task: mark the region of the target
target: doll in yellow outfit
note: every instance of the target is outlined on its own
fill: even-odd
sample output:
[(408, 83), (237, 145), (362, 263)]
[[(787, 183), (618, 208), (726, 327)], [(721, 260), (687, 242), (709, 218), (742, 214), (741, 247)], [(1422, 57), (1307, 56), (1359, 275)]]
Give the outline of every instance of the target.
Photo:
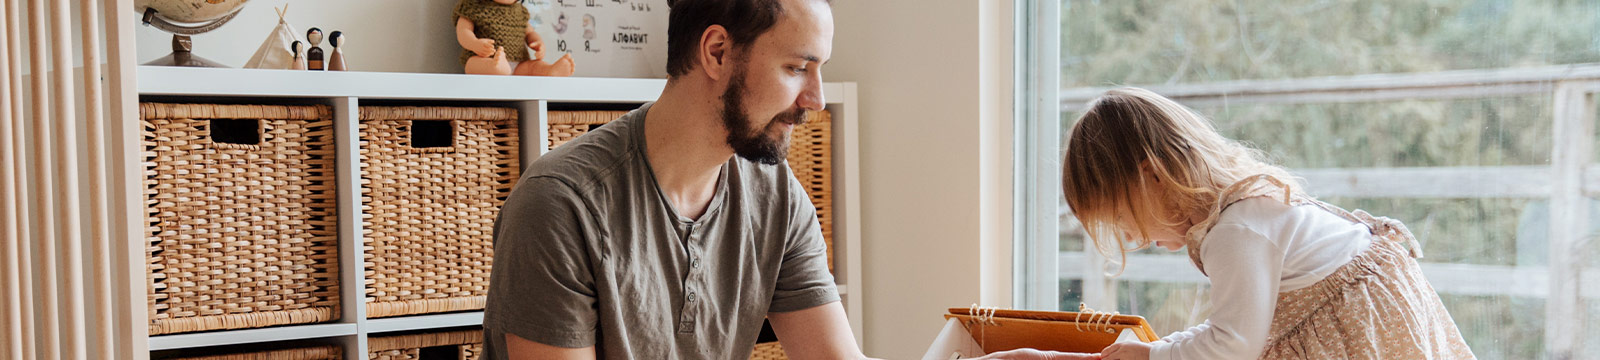
[(460, 57), (466, 74), (501, 75), (567, 76), (573, 75), (575, 65), (569, 54), (564, 55), (552, 63), (545, 63), (543, 59), (545, 47), (541, 38), (528, 23), (531, 14), (516, 0), (459, 0), (453, 14), (457, 39), (463, 49)]

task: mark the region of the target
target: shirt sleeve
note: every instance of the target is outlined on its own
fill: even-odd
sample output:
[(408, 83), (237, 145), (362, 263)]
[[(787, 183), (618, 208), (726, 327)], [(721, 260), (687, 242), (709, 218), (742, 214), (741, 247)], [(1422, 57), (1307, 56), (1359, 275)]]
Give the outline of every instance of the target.
[(1209, 322), (1204, 322), (1204, 323), (1191, 327), (1185, 330), (1173, 333), (1161, 339), (1163, 341), (1171, 343), (1193, 338), (1195, 334), (1204, 331), (1210, 327)]
[(1174, 341), (1154, 343), (1149, 358), (1166, 360), (1229, 359), (1254, 359), (1263, 351), (1273, 315), (1285, 253), (1280, 247), (1258, 232), (1239, 224), (1219, 224), (1212, 229), (1202, 241), (1201, 256), (1211, 283), (1211, 302), (1215, 311), (1205, 324), (1180, 334), (1169, 336)]
[(484, 317), (484, 325), (489, 334), (510, 333), (527, 340), (558, 347), (577, 348), (595, 345), (598, 320), (592, 262), (582, 220), (589, 217), (586, 207), (569, 185), (553, 178), (531, 177), (519, 184), (504, 204), (496, 223), (494, 238), (494, 255)]
[(790, 216), (784, 250), (774, 293), (768, 312), (788, 312), (802, 310), (839, 301), (836, 284), (827, 264), (827, 248), (818, 222), (816, 210), (800, 183), (790, 174), (788, 195)]

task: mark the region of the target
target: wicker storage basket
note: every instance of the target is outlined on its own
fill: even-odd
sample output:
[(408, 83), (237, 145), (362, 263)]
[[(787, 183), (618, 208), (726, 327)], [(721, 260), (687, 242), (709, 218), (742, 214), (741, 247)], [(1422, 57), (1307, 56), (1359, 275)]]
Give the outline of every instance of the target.
[(331, 110), (326, 106), (276, 106), (144, 103), (140, 107), (145, 165), (145, 208), (148, 213), (147, 279), (150, 335), (323, 322), (339, 317), (339, 293)]
[[(454, 360), (476, 360), (483, 359), (482, 330), (474, 329), (445, 332), (373, 337), (368, 338), (369, 360), (416, 360), (423, 359), (423, 354), (436, 355), (428, 357), (427, 360), (446, 358)], [(444, 353), (453, 353), (454, 357), (449, 357)]]
[[(807, 122), (792, 131), (788, 162), (800, 183), (805, 187), (817, 211), (821, 229), (829, 250), (827, 255), (830, 271), (833, 267), (833, 231), (832, 171), (831, 114), (827, 111), (811, 111)], [(624, 115), (628, 111), (549, 111), (549, 141), (552, 148), (563, 144), (601, 125)]]
[(367, 314), (369, 318), (483, 309), (491, 266), (493, 225), (499, 209), (519, 177), (517, 117), (516, 109), (452, 107), (361, 107), (359, 133), (361, 143), (363, 222), (365, 257)]
[(230, 354), (190, 357), (165, 358), (169, 360), (343, 360), (343, 350), (337, 346), (322, 346), (320, 347), (313, 347), (262, 351)]
[(788, 358), (779, 342), (770, 342), (768, 343), (760, 343), (756, 344), (753, 351), (750, 360), (787, 360)]
[(601, 125), (625, 115), (629, 111), (548, 111), (549, 142), (552, 149), (576, 138)]
[(819, 223), (826, 245), (828, 266), (831, 271), (834, 267), (833, 226), (832, 163), (831, 114), (826, 111), (811, 112), (808, 122), (792, 130), (790, 147), (787, 160), (797, 179), (804, 187), (816, 209)]

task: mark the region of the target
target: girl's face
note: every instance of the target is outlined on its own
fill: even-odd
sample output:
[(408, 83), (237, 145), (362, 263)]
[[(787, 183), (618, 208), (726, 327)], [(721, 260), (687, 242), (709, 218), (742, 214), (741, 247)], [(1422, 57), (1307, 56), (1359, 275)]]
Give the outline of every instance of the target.
[[(1177, 251), (1185, 246), (1185, 234), (1192, 225), (1192, 221), (1186, 217), (1176, 226), (1168, 225), (1172, 219), (1179, 218), (1168, 205), (1159, 200), (1165, 196), (1158, 191), (1160, 182), (1146, 164), (1141, 172), (1144, 177), (1144, 183), (1152, 186), (1147, 187), (1142, 194), (1135, 196), (1153, 200), (1145, 202), (1146, 206), (1141, 206), (1137, 215), (1130, 209), (1121, 210), (1118, 219), (1118, 226), (1129, 235), (1138, 236), (1142, 235), (1137, 224), (1145, 224), (1144, 234), (1153, 245), (1173, 251)], [(1133, 216), (1138, 216), (1138, 223), (1132, 221)]]
[[(1185, 247), (1184, 234), (1187, 230), (1187, 225), (1182, 229), (1163, 225), (1158, 216), (1147, 209), (1142, 209), (1139, 215), (1139, 222), (1146, 226), (1143, 233), (1153, 245), (1172, 251), (1176, 251)], [(1125, 210), (1119, 218), (1118, 225), (1121, 230), (1130, 235), (1135, 237), (1142, 236), (1137, 224), (1131, 220), (1133, 216), (1130, 211)]]

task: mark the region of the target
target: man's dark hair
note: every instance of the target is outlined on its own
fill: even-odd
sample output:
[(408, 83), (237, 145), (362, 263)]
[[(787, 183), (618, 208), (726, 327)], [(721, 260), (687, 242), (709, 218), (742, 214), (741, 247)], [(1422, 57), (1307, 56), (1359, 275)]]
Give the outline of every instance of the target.
[(713, 25), (722, 25), (727, 31), (734, 48), (740, 51), (746, 50), (758, 37), (771, 29), (782, 15), (783, 9), (779, 0), (668, 0), (670, 11), (669, 16), (667, 48), (668, 53), (667, 66), (669, 77), (674, 77), (688, 73), (697, 66), (696, 55), (701, 36), (707, 28)]

